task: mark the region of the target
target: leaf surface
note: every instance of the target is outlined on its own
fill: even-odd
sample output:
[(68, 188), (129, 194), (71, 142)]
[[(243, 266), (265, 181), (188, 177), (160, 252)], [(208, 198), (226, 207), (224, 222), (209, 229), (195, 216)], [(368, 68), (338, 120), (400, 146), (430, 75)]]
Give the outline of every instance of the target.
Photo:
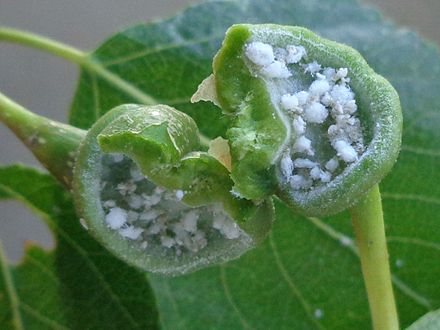
[(440, 310), (430, 312), (425, 315), (418, 320), (408, 328), (406, 329), (409, 330), (435, 330), (440, 328)]
[[(188, 101), (200, 82), (211, 73), (211, 60), (221, 43), (225, 30), (233, 23), (273, 23), (304, 26), (328, 38), (349, 44), (360, 51), (375, 70), (390, 80), (400, 94), (405, 120), (402, 152), (394, 170), (382, 185), (392, 272), (402, 326), (407, 326), (426, 312), (440, 307), (440, 224), (439, 220), (440, 208), (440, 151), (438, 144), (440, 137), (440, 104), (438, 100), (440, 65), (439, 51), (411, 33), (384, 22), (375, 11), (364, 8), (354, 1), (282, 0), (245, 0), (241, 1), (210, 1), (191, 8), (176, 17), (160, 22), (136, 26), (115, 35), (90, 55), (96, 65), (83, 71), (72, 109), (71, 122), (82, 127), (88, 127), (102, 114), (114, 106), (129, 102), (157, 102), (169, 104), (192, 115), (205, 135), (212, 137), (224, 134), (226, 119), (215, 106), (202, 102), (192, 106)], [(351, 239), (351, 229), (347, 213), (327, 219), (306, 219), (294, 215), (279, 202), (277, 208), (278, 217), (273, 233), (263, 246), (249, 253), (238, 261), (175, 279), (151, 278), (164, 328), (171, 329), (239, 329), (243, 328), (270, 329), (349, 329), (370, 327), (368, 307), (357, 257)]]
[(0, 167), (0, 191), (4, 192), (3, 198), (13, 198), (22, 202), (41, 216), (53, 232), (57, 240), (56, 250), (52, 251), (45, 251), (31, 244), (27, 244), (25, 256), (21, 263), (15, 266), (10, 265), (0, 250), (0, 318), (0, 328), (6, 329), (153, 329), (157, 327), (158, 321), (154, 298), (144, 274), (128, 266), (112, 256), (87, 234), (75, 215), (70, 195), (50, 176), (22, 166)]

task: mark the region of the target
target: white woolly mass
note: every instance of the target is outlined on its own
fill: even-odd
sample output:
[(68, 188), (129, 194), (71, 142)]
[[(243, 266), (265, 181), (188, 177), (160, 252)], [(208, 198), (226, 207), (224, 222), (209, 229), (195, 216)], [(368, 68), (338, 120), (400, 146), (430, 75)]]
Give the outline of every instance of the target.
[(293, 189), (297, 190), (307, 188), (311, 186), (312, 182), (304, 177), (305, 176), (299, 175), (293, 175), (290, 179), (290, 185)]
[(320, 96), (324, 94), (330, 90), (330, 85), (328, 81), (319, 79), (314, 81), (309, 88), (310, 93), (316, 96)]
[(313, 168), (318, 164), (308, 159), (298, 158), (296, 159), (295, 159), (293, 163), (294, 167), (299, 168)]
[(324, 122), (328, 116), (328, 111), (326, 107), (320, 103), (316, 102), (314, 102), (305, 109), (304, 116), (307, 122), (312, 123), (316, 123), (320, 124)]
[[(293, 189), (310, 189), (320, 181), (324, 183), (330, 182), (339, 165), (339, 159), (348, 164), (356, 161), (364, 149), (362, 129), (360, 120), (354, 116), (358, 109), (353, 91), (348, 84), (350, 81), (348, 68), (340, 68), (322, 67), (316, 60), (306, 63), (302, 60), (307, 56), (306, 48), (298, 45), (288, 45), (283, 48), (274, 48), (270, 45), (258, 42), (252, 42), (246, 46), (245, 54), (253, 63), (260, 66), (257, 72), (266, 78), (275, 79), (285, 79), (291, 77), (292, 73), (289, 69), (295, 64), (304, 69), (304, 73), (308, 73), (315, 79), (305, 91), (286, 90), (279, 100), (279, 106), (291, 120), (293, 134), (293, 143), (280, 160), (280, 170), (285, 182), (290, 184)], [(324, 124), (327, 128), (327, 138), (329, 143), (335, 151), (334, 157), (329, 160), (314, 160), (315, 154), (310, 138), (315, 132), (316, 124)], [(312, 159), (304, 158), (304, 154), (308, 155)], [(306, 133), (309, 126), (312, 133)]]
[(309, 97), (309, 93), (305, 91), (301, 91), (295, 94), (298, 100), (299, 106), (304, 106), (307, 102)]
[(286, 66), (284, 62), (279, 61), (275, 61), (270, 64), (266, 66), (264, 66), (261, 70), (262, 75), (263, 75), (268, 78), (274, 78), (283, 79), (288, 78), (292, 75), (288, 68)]
[(105, 220), (108, 226), (112, 229), (118, 229), (120, 228), (126, 223), (127, 219), (127, 212), (124, 210), (118, 207), (110, 208), (110, 212), (106, 215)]
[(335, 85), (330, 93), (330, 94), (334, 101), (338, 102), (341, 104), (343, 104), (349, 101), (354, 99), (354, 93), (347, 87), (343, 85)]
[(291, 110), (297, 107), (298, 107), (299, 101), (298, 103), (298, 99), (296, 95), (288, 94), (286, 94), (281, 97), (281, 107), (286, 110)]
[(336, 157), (335, 157), (331, 159), (325, 164), (325, 167), (328, 171), (333, 172), (338, 168), (339, 164), (339, 163)]
[(291, 176), (293, 172), (294, 166), (293, 162), (289, 154), (290, 154), (290, 150), (289, 153), (285, 155), (284, 156), (281, 160), (281, 167), (282, 173), (285, 178), (289, 178)]
[(321, 70), (321, 65), (319, 64), (315, 61), (309, 63), (304, 66), (305, 69), (304, 70), (305, 73), (309, 72), (311, 75), (315, 75), (317, 73)]
[(140, 236), (144, 231), (144, 229), (132, 226), (128, 226), (118, 230), (119, 234), (124, 237), (129, 239), (134, 240), (138, 239)]
[(306, 52), (305, 48), (301, 46), (289, 45), (286, 48), (287, 54), (285, 59), (286, 63), (291, 64), (295, 64), (301, 61), (301, 60), (305, 55), (306, 57)]
[(344, 162), (349, 163), (354, 162), (357, 158), (357, 153), (355, 149), (349, 144), (347, 142), (342, 140), (337, 140), (339, 141), (334, 142), (334, 147), (337, 152), (337, 154)]
[(185, 214), (182, 219), (183, 228), (188, 232), (195, 232), (197, 229), (197, 221), (199, 217), (199, 213), (197, 211), (193, 210)]
[(315, 180), (316, 180), (320, 179), (321, 175), (321, 168), (320, 170), (319, 166), (316, 166), (312, 168), (310, 172), (310, 177)]
[(252, 42), (246, 46), (245, 53), (249, 60), (258, 65), (262, 66), (266, 66), (274, 62), (274, 54), (273, 49), (271, 45), (260, 42)]
[(306, 129), (306, 123), (301, 116), (297, 116), (293, 121), (293, 125), (292, 125), (294, 130), (297, 135), (298, 136), (299, 136), (305, 133)]
[(311, 140), (310, 140), (304, 136), (300, 136), (296, 141), (294, 145), (294, 147), (295, 151), (299, 152), (303, 152), (308, 154), (310, 155), (314, 155), (314, 153), (311, 147)]

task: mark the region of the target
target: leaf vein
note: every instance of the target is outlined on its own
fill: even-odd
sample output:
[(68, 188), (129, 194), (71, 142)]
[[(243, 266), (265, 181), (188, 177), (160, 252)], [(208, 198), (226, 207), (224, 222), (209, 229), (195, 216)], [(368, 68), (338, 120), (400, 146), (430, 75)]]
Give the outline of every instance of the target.
[(273, 239), (273, 235), (272, 232), (269, 236), (269, 241), (272, 253), (273, 253), (275, 262), (283, 278), (287, 284), (294, 296), (296, 296), (300, 304), (303, 308), (305, 310), (306, 314), (313, 324), (314, 324), (320, 329), (325, 329), (315, 318), (312, 313), (311, 307), (308, 303), (303, 296), (301, 292), (292, 280), (284, 266)]
[(22, 302), (21, 305), (21, 309), (22, 309), (29, 314), (40, 321), (40, 322), (44, 323), (50, 327), (52, 329), (62, 330), (71, 329), (67, 327), (62, 325), (55, 321), (43, 315), (37, 310), (26, 304)]
[[(415, 301), (415, 302), (431, 311), (431, 305), (430, 300), (425, 297), (410, 287), (400, 279), (397, 275), (391, 274), (392, 281), (395, 286), (403, 293)], [(306, 218), (320, 230), (331, 238), (340, 242), (342, 242), (347, 236), (337, 231), (331, 226), (326, 224), (321, 220), (317, 218)], [(341, 244), (347, 248), (358, 257), (359, 257), (357, 249), (353, 244)]]
[(230, 304), (234, 311), (237, 315), (242, 325), (243, 329), (252, 329), (237, 306), (233, 300), (226, 277), (225, 266), (220, 264), (219, 268), (220, 272), (220, 278), (225, 295), (228, 302)]
[(101, 61), (102, 65), (105, 67), (122, 64), (129, 62), (148, 55), (157, 54), (164, 51), (173, 49), (178, 48), (182, 48), (201, 44), (213, 41), (217, 39), (221, 39), (224, 35), (223, 32), (222, 34), (214, 35), (206, 38), (196, 39), (190, 41), (178, 43), (172, 43), (158, 47), (137, 52), (131, 54), (126, 56), (107, 61)]

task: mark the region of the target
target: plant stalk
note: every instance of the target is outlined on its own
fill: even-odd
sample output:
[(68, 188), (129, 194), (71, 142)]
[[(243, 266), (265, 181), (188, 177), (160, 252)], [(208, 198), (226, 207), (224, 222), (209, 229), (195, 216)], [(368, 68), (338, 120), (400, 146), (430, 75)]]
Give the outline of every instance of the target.
[(62, 183), (67, 187), (71, 187), (73, 165), (75, 160), (76, 152), (81, 142), (85, 138), (86, 131), (39, 116), (29, 111), (0, 92), (0, 121), (10, 128), (14, 133), (31, 151), (40, 162), (44, 166)]
[(392, 286), (385, 232), (381, 199), (379, 186), (376, 184), (362, 201), (350, 209), (351, 216), (361, 263), (362, 271), (367, 292), (374, 330), (399, 330), (398, 318)]
[(86, 60), (87, 54), (73, 47), (36, 34), (11, 28), (0, 27), (0, 41), (6, 41), (41, 50), (43, 51), (65, 59), (76, 64), (83, 65)]

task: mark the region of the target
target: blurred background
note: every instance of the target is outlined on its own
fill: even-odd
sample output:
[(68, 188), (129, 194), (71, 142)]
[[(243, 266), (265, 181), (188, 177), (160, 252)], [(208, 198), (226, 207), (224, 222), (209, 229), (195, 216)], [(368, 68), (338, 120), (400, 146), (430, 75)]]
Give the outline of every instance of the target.
[[(44, 35), (84, 50), (94, 49), (107, 37), (124, 27), (162, 17), (166, 17), (196, 1), (192, 0), (123, 0), (78, 0), (74, 1), (60, 0), (0, 0), (0, 25), (18, 28)], [(65, 123), (78, 76), (78, 70), (76, 66), (58, 58), (23, 47), (2, 43), (0, 47), (0, 90), (7, 95), (32, 111)], [(46, 226), (35, 216), (15, 201), (0, 202), (0, 239), (10, 260), (16, 262), (20, 259), (23, 249), (23, 241), (28, 240), (38, 241), (46, 248), (53, 246), (53, 240)], [(386, 18), (402, 26), (416, 30), (426, 39), (440, 45), (440, 0), (365, 0), (362, 2), (380, 9)], [(32, 156), (5, 127), (0, 124), (0, 165), (18, 162), (39, 166)]]

